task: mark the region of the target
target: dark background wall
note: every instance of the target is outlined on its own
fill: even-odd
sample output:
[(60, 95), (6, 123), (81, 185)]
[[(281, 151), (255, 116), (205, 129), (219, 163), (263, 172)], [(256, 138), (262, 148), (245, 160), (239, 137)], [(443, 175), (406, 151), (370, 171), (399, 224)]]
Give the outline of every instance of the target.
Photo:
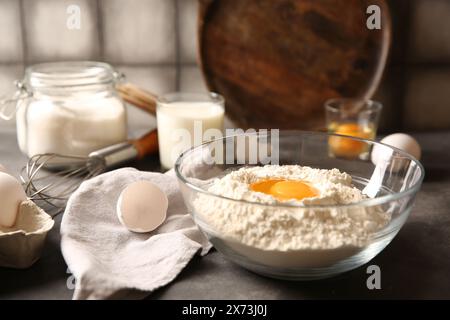
[(385, 107), (382, 119), (382, 128), (386, 131), (413, 130), (434, 130), (450, 128), (450, 0), (389, 0), (393, 24), (393, 37), (389, 62), (376, 97), (384, 103)]

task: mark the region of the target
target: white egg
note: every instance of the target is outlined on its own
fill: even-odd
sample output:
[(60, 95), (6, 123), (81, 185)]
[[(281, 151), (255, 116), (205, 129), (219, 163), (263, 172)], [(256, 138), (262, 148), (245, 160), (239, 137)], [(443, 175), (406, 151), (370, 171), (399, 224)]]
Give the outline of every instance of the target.
[(147, 181), (138, 181), (127, 186), (120, 194), (117, 205), (117, 213), (120, 223), (131, 231), (141, 233), (153, 231), (165, 221), (168, 205), (168, 199), (164, 192), (156, 185)]
[[(409, 135), (402, 133), (396, 133), (387, 136), (380, 141), (385, 144), (397, 148), (406, 152), (414, 157), (420, 161), (421, 155), (421, 149), (419, 144), (414, 138)], [(392, 164), (392, 171), (398, 171), (407, 163), (402, 159), (390, 159), (393, 153), (392, 149), (385, 146), (379, 145), (375, 145), (373, 149), (371, 154), (371, 158), (372, 162), (376, 165), (383, 161), (387, 161), (389, 160), (398, 162)]]
[(0, 172), (0, 225), (6, 227), (12, 227), (15, 223), (21, 202), (27, 200), (25, 192), (22, 186), (19, 181), (12, 176), (4, 172)]

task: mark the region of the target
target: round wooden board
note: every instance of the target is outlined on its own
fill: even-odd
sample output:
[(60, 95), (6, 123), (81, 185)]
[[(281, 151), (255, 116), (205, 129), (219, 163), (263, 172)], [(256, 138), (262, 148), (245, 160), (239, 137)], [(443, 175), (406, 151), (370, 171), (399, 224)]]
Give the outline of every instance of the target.
[[(227, 114), (242, 128), (318, 129), (324, 126), (324, 102), (331, 97), (359, 97), (366, 99), (371, 97), (379, 84), (386, 61), (389, 47), (391, 30), (389, 12), (384, 0), (254, 0), (199, 0), (199, 57), (202, 70), (209, 89), (225, 96)], [(377, 4), (381, 7), (382, 30), (370, 30), (366, 27), (367, 7), (372, 4)]]

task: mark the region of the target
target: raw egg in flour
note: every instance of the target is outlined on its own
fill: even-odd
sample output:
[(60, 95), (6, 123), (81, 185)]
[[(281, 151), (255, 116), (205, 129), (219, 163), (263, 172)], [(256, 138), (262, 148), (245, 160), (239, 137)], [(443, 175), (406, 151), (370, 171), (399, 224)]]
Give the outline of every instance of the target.
[(297, 180), (275, 179), (265, 179), (251, 184), (250, 188), (252, 191), (264, 193), (270, 195), (279, 200), (291, 200), (289, 199), (302, 200), (308, 198), (317, 197), (319, 194), (318, 190), (313, 187), (308, 183), (303, 181)]

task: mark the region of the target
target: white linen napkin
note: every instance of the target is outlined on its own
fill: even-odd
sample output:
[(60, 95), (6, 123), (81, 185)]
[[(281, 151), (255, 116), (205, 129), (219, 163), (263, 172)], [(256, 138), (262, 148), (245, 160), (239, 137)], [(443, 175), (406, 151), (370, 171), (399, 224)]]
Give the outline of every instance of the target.
[[(212, 248), (206, 237), (199, 230), (188, 213), (181, 194), (173, 170), (165, 174), (139, 171), (131, 168), (125, 168), (103, 174), (84, 182), (76, 192), (69, 199), (61, 224), (61, 247), (64, 258), (77, 282), (73, 299), (100, 299), (130, 297), (142, 297), (173, 280), (197, 253), (204, 255)], [(167, 195), (169, 204), (166, 221), (157, 229), (149, 233), (140, 234), (131, 232), (121, 225), (116, 214), (116, 204), (122, 190), (129, 184), (141, 180), (147, 180), (159, 186)], [(129, 289), (136, 289), (142, 292), (137, 292)]]

